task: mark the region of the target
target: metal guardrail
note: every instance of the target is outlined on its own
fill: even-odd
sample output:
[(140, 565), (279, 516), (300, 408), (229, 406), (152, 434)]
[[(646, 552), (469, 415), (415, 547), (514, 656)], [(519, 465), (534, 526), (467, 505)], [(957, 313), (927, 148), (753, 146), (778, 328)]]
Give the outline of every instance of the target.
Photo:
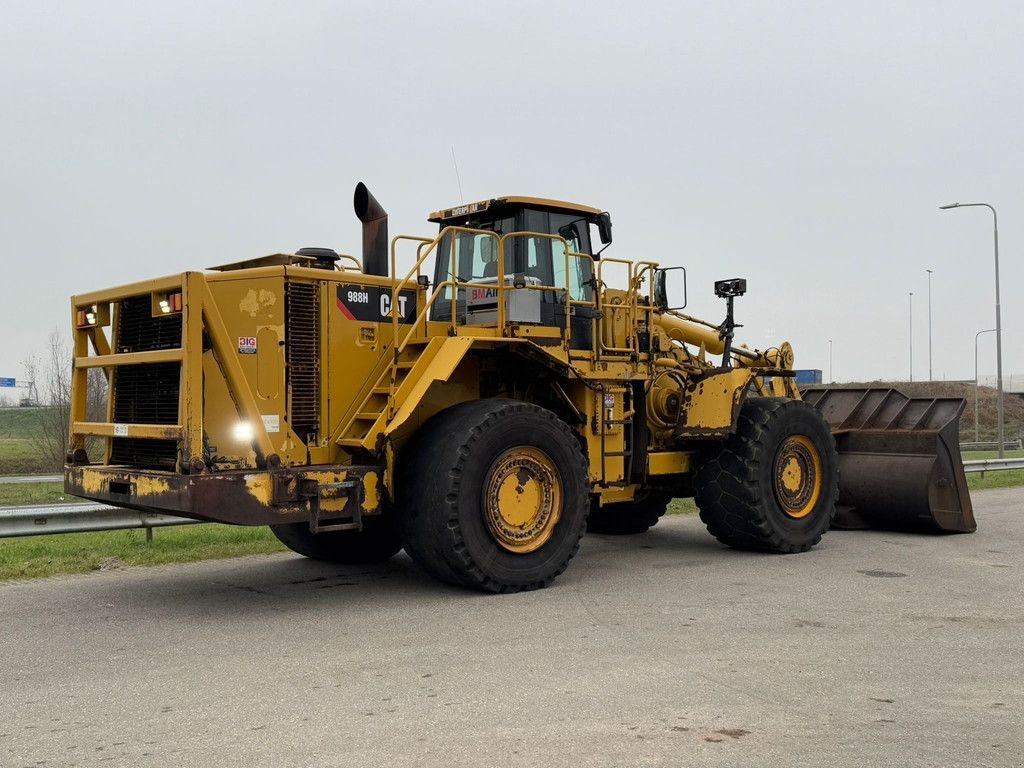
[(146, 513), (95, 503), (41, 505), (18, 507), (0, 507), (0, 538), (51, 534), (136, 529), (145, 529), (150, 540), (152, 528), (199, 523), (194, 520), (153, 513)]
[[(967, 442), (960, 442), (961, 452), (998, 450), (998, 441), (993, 441)], [(1024, 440), (1020, 439), (1014, 440), (1006, 440), (1004, 443), (1004, 450), (1024, 450)]]
[(963, 462), (964, 469), (966, 473), (1008, 470), (1017, 470), (1024, 469), (1024, 457), (1014, 457), (1016, 458), (992, 459), (988, 459), (967, 461)]
[[(137, 529), (147, 529), (147, 540), (151, 538), (153, 528), (201, 523), (200, 521), (153, 513), (146, 513), (95, 503), (43, 505), (19, 507), (0, 507), (0, 538), (66, 533)], [(970, 473), (1011, 470), (1024, 470), (1024, 456), (1014, 458), (976, 460), (963, 462), (965, 472)]]

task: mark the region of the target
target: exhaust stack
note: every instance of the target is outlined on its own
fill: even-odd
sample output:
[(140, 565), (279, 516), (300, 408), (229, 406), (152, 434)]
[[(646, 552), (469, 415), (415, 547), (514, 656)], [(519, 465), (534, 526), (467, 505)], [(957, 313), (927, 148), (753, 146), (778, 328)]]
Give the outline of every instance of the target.
[(354, 196), (354, 207), (356, 215), (362, 223), (363, 256), (362, 261), (364, 274), (384, 276), (389, 275), (388, 252), (388, 214), (372, 195), (364, 183), (360, 182), (356, 186)]

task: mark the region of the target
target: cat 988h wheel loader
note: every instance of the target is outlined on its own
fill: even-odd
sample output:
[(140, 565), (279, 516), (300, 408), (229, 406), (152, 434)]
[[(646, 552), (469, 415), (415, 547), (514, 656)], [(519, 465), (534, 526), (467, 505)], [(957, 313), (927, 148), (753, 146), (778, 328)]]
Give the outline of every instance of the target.
[[(436, 236), (388, 238), (386, 213), (361, 183), (354, 204), (364, 229), (362, 260), (311, 247), (75, 296), (71, 303), (75, 350), (70, 438), (65, 475), (66, 491), (98, 502), (216, 522), (270, 526), (283, 543), (306, 556), (342, 562), (377, 562), (404, 550), (431, 575), (454, 584), (502, 592), (544, 587), (568, 566), (585, 531), (638, 534), (656, 523), (672, 498), (694, 496), (703, 522), (722, 543), (745, 549), (787, 553), (806, 551), (833, 525), (878, 525), (971, 532), (975, 526), (958, 448), (960, 401), (909, 399), (892, 390), (824, 389), (801, 394), (794, 383), (793, 351), (787, 342), (760, 351), (734, 343), (734, 302), (747, 290), (744, 279), (720, 280), (714, 290), (726, 303), (725, 321), (716, 324), (690, 317), (671, 305), (669, 285), (685, 288), (685, 271), (602, 255), (611, 240), (611, 216), (599, 209), (541, 198), (496, 198), (435, 212)], [(90, 423), (85, 417), (89, 368), (101, 368), (110, 384), (107, 421)]]

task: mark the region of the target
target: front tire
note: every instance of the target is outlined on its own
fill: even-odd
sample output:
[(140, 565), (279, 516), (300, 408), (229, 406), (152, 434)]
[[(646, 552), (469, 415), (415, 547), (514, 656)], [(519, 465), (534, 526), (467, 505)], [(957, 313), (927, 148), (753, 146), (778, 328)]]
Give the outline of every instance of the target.
[(545, 587), (564, 570), (580, 546), (589, 507), (589, 483), (585, 458), (573, 433), (555, 414), (532, 404), (512, 400), (490, 399), (456, 405), (430, 419), (403, 452), (398, 487), (402, 538), (407, 552), (424, 570), (442, 581), (492, 592), (515, 592)]
[(710, 533), (723, 543), (738, 549), (785, 553), (803, 552), (816, 545), (830, 526), (835, 514), (838, 495), (838, 455), (830, 429), (816, 409), (803, 401), (778, 398), (750, 398), (742, 407), (736, 431), (719, 450), (707, 454), (698, 466), (695, 478), (695, 498), (700, 514)]

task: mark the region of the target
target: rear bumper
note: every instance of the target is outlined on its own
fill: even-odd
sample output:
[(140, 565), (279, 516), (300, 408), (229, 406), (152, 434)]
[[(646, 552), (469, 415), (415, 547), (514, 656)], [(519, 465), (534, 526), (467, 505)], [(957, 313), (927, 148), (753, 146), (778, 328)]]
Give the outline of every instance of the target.
[(146, 512), (156, 512), (204, 521), (253, 526), (309, 521), (315, 513), (321, 519), (355, 519), (380, 513), (380, 501), (383, 497), (380, 468), (373, 466), (322, 466), (266, 471), (231, 471), (188, 475), (154, 470), (139, 470), (116, 466), (64, 465), (64, 485), (67, 493), (95, 501)]

